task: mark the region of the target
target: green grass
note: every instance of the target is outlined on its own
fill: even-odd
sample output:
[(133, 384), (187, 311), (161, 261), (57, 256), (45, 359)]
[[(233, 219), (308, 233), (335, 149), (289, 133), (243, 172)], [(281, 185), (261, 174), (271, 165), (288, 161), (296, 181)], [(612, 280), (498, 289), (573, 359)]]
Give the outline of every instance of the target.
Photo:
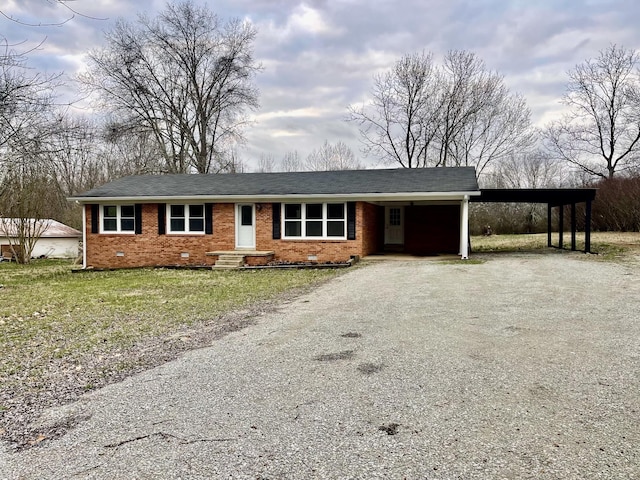
[(72, 273), (71, 263), (51, 261), (36, 261), (28, 266), (0, 263), (0, 365), (0, 384), (10, 377), (18, 381), (24, 374), (31, 377), (41, 375), (51, 361), (57, 359), (72, 361), (95, 352), (126, 350), (145, 338), (168, 335), (185, 327), (212, 321), (224, 314), (276, 296), (291, 289), (307, 286), (338, 274), (336, 270), (292, 270), (226, 271), (159, 269), (145, 269)]

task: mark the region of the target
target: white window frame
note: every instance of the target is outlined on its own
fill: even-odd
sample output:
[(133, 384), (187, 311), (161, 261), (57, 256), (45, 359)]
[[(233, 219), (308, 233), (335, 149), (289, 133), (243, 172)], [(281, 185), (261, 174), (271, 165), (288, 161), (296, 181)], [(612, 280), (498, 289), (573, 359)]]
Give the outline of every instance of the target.
[[(127, 235), (131, 234), (135, 234), (136, 217), (135, 214), (135, 204), (101, 204), (99, 212), (100, 216), (100, 233), (105, 234), (123, 234)], [(122, 224), (122, 216), (121, 211), (122, 207), (132, 207), (134, 211), (133, 222), (133, 230), (122, 230), (121, 226)], [(116, 230), (105, 230), (104, 226), (105, 214), (105, 207), (116, 207)], [(109, 218), (115, 218), (113, 217), (106, 217)], [(124, 217), (127, 218), (132, 218), (130, 217)]]
[[(175, 234), (204, 235), (206, 230), (206, 209), (204, 204), (192, 203), (194, 204), (180, 203), (166, 204), (166, 230), (167, 234)], [(172, 230), (171, 225), (171, 206), (183, 206), (184, 210), (185, 230)], [(203, 223), (202, 231), (198, 230), (190, 231), (190, 206), (201, 206), (203, 212), (202, 217), (199, 216), (194, 218), (202, 219)]]
[[(285, 240), (347, 240), (347, 206), (346, 202), (315, 202), (295, 202), (283, 203), (281, 207), (281, 226), (282, 238)], [(306, 208), (307, 204), (322, 204), (322, 219), (309, 219), (309, 221), (322, 221), (322, 236), (306, 236)], [(342, 221), (344, 225), (344, 235), (340, 236), (327, 236), (327, 226), (328, 222), (338, 222)], [(286, 221), (297, 221), (301, 222), (301, 236), (287, 236), (286, 231)], [(343, 219), (328, 219), (328, 204), (335, 205), (343, 205)], [(286, 219), (286, 205), (301, 205), (301, 219)]]

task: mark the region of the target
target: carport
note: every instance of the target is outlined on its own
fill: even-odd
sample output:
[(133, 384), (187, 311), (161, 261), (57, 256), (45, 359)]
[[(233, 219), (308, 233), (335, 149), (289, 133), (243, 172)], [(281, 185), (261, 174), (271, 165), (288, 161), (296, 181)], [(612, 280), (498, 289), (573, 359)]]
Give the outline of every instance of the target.
[[(570, 189), (566, 188), (560, 189), (481, 189), (481, 195), (468, 198), (470, 202), (493, 203), (538, 203), (547, 204), (547, 234), (549, 247), (563, 248), (564, 218), (565, 206), (570, 206), (571, 251), (576, 251), (576, 239), (577, 221), (576, 204), (585, 203), (585, 222), (584, 237), (585, 244), (584, 253), (590, 253), (590, 247), (592, 203), (595, 199), (597, 189), (591, 188)], [(552, 235), (552, 215), (554, 207), (558, 209), (558, 244), (553, 246)]]

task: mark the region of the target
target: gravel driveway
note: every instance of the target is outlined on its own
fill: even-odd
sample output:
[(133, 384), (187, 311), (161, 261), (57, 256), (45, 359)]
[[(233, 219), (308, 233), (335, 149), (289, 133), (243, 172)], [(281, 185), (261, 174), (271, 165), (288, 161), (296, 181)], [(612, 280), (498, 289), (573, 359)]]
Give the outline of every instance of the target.
[(587, 260), (580, 254), (557, 253), (485, 256), (486, 264), (445, 264), (426, 260), (376, 263), (353, 269), (346, 274), (260, 318), (256, 324), (169, 363), (90, 394), (75, 404), (46, 412), (42, 423), (68, 422), (77, 424), (63, 437), (19, 453), (0, 453), (0, 478), (19, 479), (97, 478), (101, 479), (212, 478), (428, 478), (583, 479), (640, 477), (640, 267)]

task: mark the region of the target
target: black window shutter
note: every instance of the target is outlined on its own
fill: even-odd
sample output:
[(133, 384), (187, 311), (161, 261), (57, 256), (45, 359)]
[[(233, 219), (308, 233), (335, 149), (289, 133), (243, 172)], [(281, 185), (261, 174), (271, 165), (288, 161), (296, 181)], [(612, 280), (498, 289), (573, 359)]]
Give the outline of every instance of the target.
[(135, 234), (142, 234), (142, 204), (135, 204), (134, 207), (135, 217), (134, 222), (135, 220)]
[(157, 204), (158, 210), (158, 234), (161, 235), (165, 234), (166, 226), (166, 204), (162, 203)]
[(281, 239), (281, 203), (272, 203), (272, 233), (273, 231), (272, 238), (275, 239)]
[(97, 204), (91, 204), (91, 233), (95, 233), (93, 234), (99, 233), (99, 205)]
[(356, 202), (347, 202), (347, 240), (356, 240)]
[(211, 203), (205, 203), (205, 234), (209, 234), (209, 235), (213, 234), (213, 222), (212, 218), (213, 210), (213, 204)]

